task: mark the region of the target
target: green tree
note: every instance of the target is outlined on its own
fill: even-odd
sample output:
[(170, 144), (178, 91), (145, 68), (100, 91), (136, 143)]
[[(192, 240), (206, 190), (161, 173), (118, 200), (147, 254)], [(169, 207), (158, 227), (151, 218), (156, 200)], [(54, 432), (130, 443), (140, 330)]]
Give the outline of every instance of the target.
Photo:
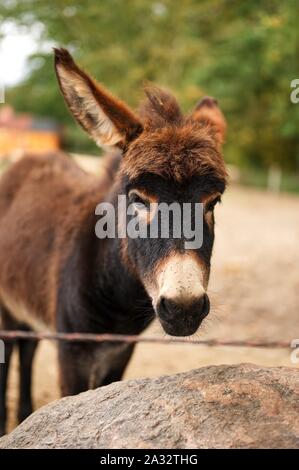
[[(298, 0), (270, 0), (243, 2), (236, 0), (109, 0), (104, 1), (54, 0), (3, 0), (0, 6), (0, 21), (11, 20), (20, 26), (31, 29), (35, 24), (42, 25), (39, 42), (41, 46), (47, 44), (60, 45), (70, 49), (79, 63), (114, 92), (134, 106), (140, 101), (143, 81), (150, 80), (174, 90), (185, 110), (192, 108), (202, 95), (207, 94), (217, 97), (228, 119), (229, 130), (226, 148), (226, 160), (240, 164), (250, 164), (263, 167), (276, 163), (291, 170), (299, 167), (299, 106), (290, 102), (290, 83), (295, 78), (299, 78)], [(40, 51), (30, 59), (30, 73), (27, 79), (9, 92), (8, 99), (17, 109), (30, 111), (43, 115), (52, 115), (66, 124), (66, 144), (69, 149), (97, 152), (94, 146), (74, 124), (66, 109), (59, 92), (53, 70), (52, 54)]]

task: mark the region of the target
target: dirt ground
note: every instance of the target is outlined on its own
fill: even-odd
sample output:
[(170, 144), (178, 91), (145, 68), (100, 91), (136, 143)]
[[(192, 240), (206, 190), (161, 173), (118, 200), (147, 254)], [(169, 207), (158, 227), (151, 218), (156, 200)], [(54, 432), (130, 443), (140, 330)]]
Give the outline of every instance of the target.
[[(216, 209), (216, 240), (212, 264), (212, 273), (209, 290), (212, 302), (212, 310), (205, 324), (197, 334), (198, 338), (263, 339), (280, 339), (290, 341), (295, 338), (299, 338), (298, 316), (299, 312), (299, 197), (287, 195), (276, 195), (240, 187), (230, 187), (223, 198), (223, 204)], [(129, 378), (155, 376), (174, 373), (213, 364), (227, 364), (247, 362), (270, 366), (294, 366), (290, 360), (290, 351), (277, 349), (273, 350), (223, 347), (214, 348), (191, 345), (173, 345), (139, 344), (124, 377)], [(58, 398), (56, 353), (54, 345), (44, 341), (40, 346), (35, 362), (34, 385), (34, 400), (36, 408)], [(10, 429), (14, 428), (17, 399), (17, 361), (15, 357), (10, 377), (9, 397)], [(157, 333), (163, 335), (159, 325), (155, 322), (145, 334)]]

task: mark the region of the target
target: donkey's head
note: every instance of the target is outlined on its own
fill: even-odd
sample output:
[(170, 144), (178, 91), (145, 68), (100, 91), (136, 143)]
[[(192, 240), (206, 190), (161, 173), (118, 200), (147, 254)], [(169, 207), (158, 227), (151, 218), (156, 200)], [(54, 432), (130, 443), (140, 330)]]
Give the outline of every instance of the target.
[(77, 66), (67, 50), (55, 50), (56, 70), (62, 92), (70, 109), (78, 121), (100, 146), (116, 146), (122, 149), (123, 155), (118, 175), (119, 193), (127, 195), (128, 204), (132, 204), (141, 223), (149, 224), (157, 214), (157, 204), (164, 203), (168, 205), (175, 203), (181, 207), (188, 202), (193, 225), (195, 220), (195, 203), (202, 203), (203, 215), (199, 229), (203, 232), (202, 244), (194, 249), (186, 247), (184, 232), (180, 237), (174, 236), (174, 217), (169, 218), (169, 238), (158, 237), (136, 238), (127, 237), (121, 240), (122, 260), (140, 280), (151, 299), (155, 310), (165, 331), (171, 335), (186, 336), (194, 333), (209, 312), (210, 306), (207, 290), (214, 237), (214, 207), (219, 202), (226, 185), (226, 171), (221, 152), (225, 129), (225, 121), (216, 101), (210, 97), (202, 99), (191, 114), (184, 117), (175, 99), (168, 93), (155, 87), (146, 90), (147, 98), (137, 115), (124, 104), (112, 96)]

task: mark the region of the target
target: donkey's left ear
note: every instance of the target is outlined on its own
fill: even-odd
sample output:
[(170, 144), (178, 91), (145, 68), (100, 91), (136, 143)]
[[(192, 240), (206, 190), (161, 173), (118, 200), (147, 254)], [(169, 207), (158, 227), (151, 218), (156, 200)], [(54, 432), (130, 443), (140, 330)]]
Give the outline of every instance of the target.
[(220, 149), (223, 144), (225, 140), (226, 129), (227, 127), (226, 121), (218, 105), (218, 101), (211, 97), (205, 97), (198, 103), (195, 109), (192, 114), (192, 119), (202, 123), (210, 126), (212, 130), (216, 140), (216, 146)]
[(69, 52), (65, 49), (54, 49), (55, 57), (55, 68), (61, 91), (70, 110), (81, 126), (86, 130), (99, 146), (112, 146), (116, 145), (122, 147), (131, 141), (142, 132), (142, 125), (138, 118), (129, 107), (119, 100), (115, 98), (92, 78), (77, 66)]

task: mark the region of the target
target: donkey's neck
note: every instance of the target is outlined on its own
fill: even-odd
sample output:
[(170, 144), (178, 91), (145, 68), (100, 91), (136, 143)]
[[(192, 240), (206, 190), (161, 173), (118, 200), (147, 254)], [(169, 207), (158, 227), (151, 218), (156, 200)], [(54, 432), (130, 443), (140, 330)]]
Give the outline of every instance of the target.
[(123, 261), (121, 254), (121, 241), (118, 237), (114, 239), (106, 239), (100, 241), (97, 253), (97, 262), (93, 274), (96, 306), (100, 304), (99, 313), (104, 316), (105, 321), (112, 322), (114, 331), (124, 332), (126, 330), (128, 334), (136, 334), (142, 331), (152, 318), (154, 313), (152, 309), (151, 302), (140, 281), (130, 270)]
[[(100, 239), (95, 236), (95, 224), (97, 220), (93, 219), (89, 226), (87, 233), (87, 242), (82, 241), (82, 260), (90, 260), (92, 267), (88, 281), (90, 296), (89, 300), (90, 304), (89, 309), (93, 316), (106, 323), (111, 323), (110, 328), (111, 331), (127, 332), (133, 334), (141, 332), (149, 323), (154, 315), (151, 302), (143, 286), (138, 277), (130, 268), (122, 257), (122, 244), (125, 240), (116, 236), (112, 238), (108, 238)], [(123, 195), (123, 190), (116, 184), (107, 195), (106, 202), (110, 202), (114, 206), (114, 210), (118, 211), (118, 196)]]

